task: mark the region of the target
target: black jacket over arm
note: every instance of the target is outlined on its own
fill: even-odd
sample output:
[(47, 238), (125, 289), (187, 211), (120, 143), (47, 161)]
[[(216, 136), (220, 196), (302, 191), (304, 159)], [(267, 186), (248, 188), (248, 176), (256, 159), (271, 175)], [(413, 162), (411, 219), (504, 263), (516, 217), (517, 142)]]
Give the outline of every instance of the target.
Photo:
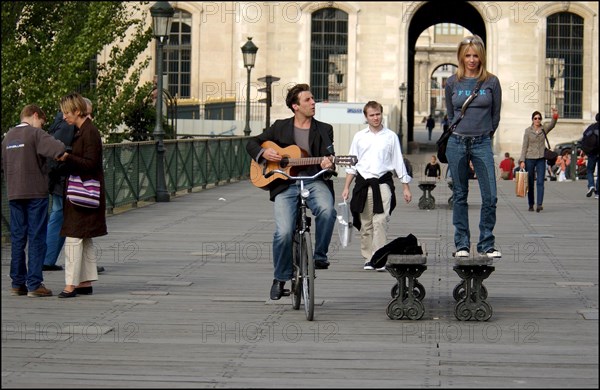
[[(254, 161), (260, 162), (263, 142), (268, 141), (276, 142), (282, 149), (292, 145), (296, 145), (294, 137), (294, 117), (276, 121), (271, 127), (262, 133), (249, 139), (246, 146), (246, 150)], [(326, 133), (329, 137), (329, 141), (333, 143), (333, 129), (331, 125), (318, 121), (313, 118), (311, 124), (309, 136), (310, 153), (312, 157), (326, 156), (331, 155), (327, 148), (331, 145), (326, 141), (322, 139), (321, 132)], [(294, 181), (277, 179), (273, 181), (269, 187), (270, 195), (270, 200), (273, 201), (276, 195), (285, 190)], [(320, 169), (318, 165), (314, 167), (306, 167), (311, 169), (311, 174), (317, 173)], [(333, 184), (331, 180), (326, 181), (333, 195)]]
[[(61, 141), (67, 148), (67, 152), (70, 152), (76, 130), (74, 125), (70, 125), (64, 120), (62, 112), (59, 111), (55, 117), (54, 121), (49, 129), (49, 133), (55, 138)], [(49, 174), (49, 193), (62, 196), (64, 191), (64, 185), (66, 177), (68, 173), (64, 162), (59, 162), (55, 160), (47, 159)]]
[(393, 180), (393, 176), (391, 172), (388, 172), (379, 178), (365, 179), (357, 172), (352, 198), (350, 204), (350, 208), (353, 218), (353, 225), (359, 232), (362, 226), (360, 215), (364, 210), (367, 200), (369, 187), (372, 187), (373, 199), (373, 213), (384, 213), (383, 203), (379, 186), (381, 184), (387, 184), (390, 188), (391, 193), (390, 204), (390, 215), (395, 208), (397, 202), (395, 194), (395, 186)]

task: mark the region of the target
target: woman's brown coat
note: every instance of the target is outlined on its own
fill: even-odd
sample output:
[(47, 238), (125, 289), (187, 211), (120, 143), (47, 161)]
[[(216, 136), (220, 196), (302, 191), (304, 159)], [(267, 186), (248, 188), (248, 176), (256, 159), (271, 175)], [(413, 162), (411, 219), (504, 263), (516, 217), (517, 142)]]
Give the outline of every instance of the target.
[(72, 145), (72, 150), (67, 157), (66, 162), (68, 173), (80, 176), (82, 180), (95, 179), (101, 183), (100, 206), (94, 209), (75, 206), (66, 199), (66, 184), (63, 197), (64, 209), (63, 207), (64, 220), (61, 231), (61, 236), (80, 238), (92, 238), (107, 234), (106, 217), (105, 219), (106, 202), (103, 164), (103, 151), (101, 137), (98, 130), (88, 117), (75, 134)]

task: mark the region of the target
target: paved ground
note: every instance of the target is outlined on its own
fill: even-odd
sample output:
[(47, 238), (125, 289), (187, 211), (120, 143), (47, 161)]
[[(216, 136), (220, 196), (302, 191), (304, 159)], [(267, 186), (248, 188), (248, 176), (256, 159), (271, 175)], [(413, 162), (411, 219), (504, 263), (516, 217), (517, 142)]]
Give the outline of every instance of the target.
[[(453, 248), (451, 214), (446, 201), (451, 194), (443, 181), (434, 191), (438, 207), (434, 210), (420, 210), (417, 203), (422, 191), (412, 184), (414, 199), (410, 205), (400, 204), (391, 217), (390, 238), (414, 233), (428, 249), (428, 268), (419, 279), (426, 289), (424, 317), (417, 321), (388, 319), (386, 311), (394, 281), (390, 274), (363, 270), (356, 233), (350, 246), (341, 249), (335, 232), (331, 248), (332, 267), (317, 274), (315, 321), (307, 322), (302, 311), (292, 310), (289, 297), (273, 303), (267, 299), (272, 277), (271, 243), (273, 226), (272, 206), (264, 192), (243, 181), (173, 198), (169, 203), (156, 204), (108, 217), (109, 235), (95, 240), (98, 262), (107, 269), (94, 286), (94, 294), (73, 299), (10, 297), (9, 246), (2, 247), (2, 387), (68, 388), (119, 387), (147, 388), (162, 387), (270, 387), (427, 387), (598, 388), (598, 200), (584, 197), (586, 182), (547, 182), (543, 212), (528, 213), (526, 200), (514, 196), (514, 182), (500, 181), (496, 238), (504, 256), (485, 283), (494, 315), (486, 322), (456, 320), (452, 292), (459, 280), (448, 257)], [(474, 182), (469, 199), (472, 236), (476, 241), (480, 202), (478, 189)], [(45, 272), (46, 284), (57, 294), (64, 285), (63, 272)], [(409, 155), (417, 173), (423, 171), (428, 154)], [(344, 181), (338, 179), (336, 186), (339, 195)]]

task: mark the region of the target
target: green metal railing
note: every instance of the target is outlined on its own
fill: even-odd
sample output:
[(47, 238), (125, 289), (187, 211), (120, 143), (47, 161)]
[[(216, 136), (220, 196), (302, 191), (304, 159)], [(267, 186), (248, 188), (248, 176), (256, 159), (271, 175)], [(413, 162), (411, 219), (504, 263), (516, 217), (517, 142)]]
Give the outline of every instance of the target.
[[(248, 137), (217, 137), (176, 140), (165, 140), (165, 174), (167, 190), (173, 197), (181, 191), (191, 192), (194, 188), (205, 188), (210, 185), (219, 185), (249, 178), (250, 157), (245, 148)], [(112, 213), (116, 207), (137, 207), (138, 202), (156, 200), (156, 143), (152, 141), (132, 143), (106, 144), (103, 151), (107, 213)], [(9, 238), (9, 211), (4, 178), (2, 178), (2, 239)]]

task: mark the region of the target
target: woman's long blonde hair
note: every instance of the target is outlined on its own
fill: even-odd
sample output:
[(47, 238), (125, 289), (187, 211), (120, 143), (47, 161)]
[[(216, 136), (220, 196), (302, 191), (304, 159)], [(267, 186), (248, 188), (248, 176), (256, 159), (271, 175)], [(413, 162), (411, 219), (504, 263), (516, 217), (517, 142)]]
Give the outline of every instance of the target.
[(477, 76), (478, 81), (484, 81), (492, 74), (486, 70), (486, 50), (482, 39), (477, 35), (465, 37), (459, 44), (457, 50), (458, 69), (456, 74), (459, 81), (465, 77), (465, 69), (464, 60), (466, 53), (469, 48), (472, 48), (478, 56), (480, 63), (479, 72)]

